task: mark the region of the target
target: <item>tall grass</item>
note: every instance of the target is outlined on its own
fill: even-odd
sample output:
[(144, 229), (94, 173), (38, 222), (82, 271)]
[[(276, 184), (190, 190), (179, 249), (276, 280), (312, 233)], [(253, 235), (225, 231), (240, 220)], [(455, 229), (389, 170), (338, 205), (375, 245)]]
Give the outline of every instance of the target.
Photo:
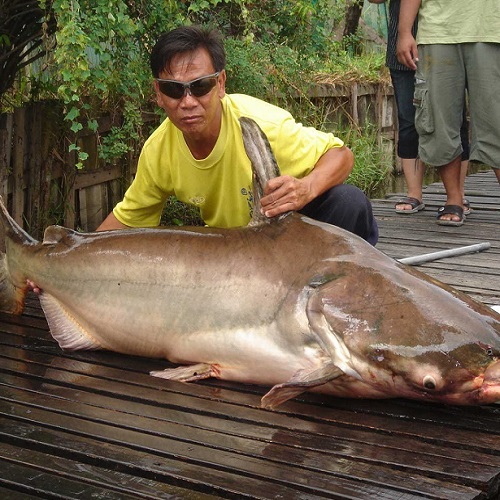
[(355, 165), (347, 182), (360, 188), (370, 198), (380, 194), (389, 177), (393, 171), (393, 155), (388, 152), (388, 148), (382, 143), (383, 139), (378, 137), (377, 130), (374, 125), (367, 125), (363, 129), (355, 128), (347, 129), (341, 136), (345, 142), (352, 150), (355, 156)]

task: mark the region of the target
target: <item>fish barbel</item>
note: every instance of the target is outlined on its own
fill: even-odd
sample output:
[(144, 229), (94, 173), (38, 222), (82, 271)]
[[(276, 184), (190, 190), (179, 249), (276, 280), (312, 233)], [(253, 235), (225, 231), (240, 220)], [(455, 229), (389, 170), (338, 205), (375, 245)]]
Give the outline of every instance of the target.
[(500, 315), (472, 298), (392, 259), (349, 232), (293, 212), (269, 220), (260, 214), (259, 201), (265, 182), (279, 172), (266, 136), (251, 119), (240, 119), (245, 147), (253, 165), (255, 207), (252, 222), (248, 227), (229, 229), (194, 227), (151, 229), (132, 229), (84, 234), (58, 226), (48, 226), (42, 243), (35, 241), (14, 222), (1, 202), (1, 217), (6, 235), (6, 252), (0, 260), (0, 311), (21, 313), (29, 279), (43, 290), (39, 296), (52, 334), (63, 350), (106, 349), (122, 353), (166, 359), (182, 366), (151, 373), (160, 377), (188, 382), (210, 377), (273, 386), (262, 400), (262, 406), (272, 408), (308, 390), (344, 397), (369, 398), (402, 397), (453, 404), (489, 404), (500, 400)]

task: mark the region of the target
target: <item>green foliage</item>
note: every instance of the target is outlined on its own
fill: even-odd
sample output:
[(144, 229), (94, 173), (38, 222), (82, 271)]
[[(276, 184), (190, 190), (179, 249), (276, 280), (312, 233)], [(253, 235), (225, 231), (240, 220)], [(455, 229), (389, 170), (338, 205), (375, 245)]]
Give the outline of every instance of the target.
[(320, 71), (316, 73), (318, 79), (325, 81), (332, 79), (341, 80), (345, 83), (349, 83), (349, 81), (360, 81), (364, 83), (373, 82), (379, 82), (385, 78), (385, 53), (377, 53), (373, 52), (366, 54), (362, 57), (353, 58), (349, 53), (349, 51), (339, 48), (335, 58), (325, 61)]
[[(141, 81), (134, 77), (129, 78), (124, 75), (134, 75), (129, 70), (131, 64), (143, 57), (134, 38), (139, 26), (129, 17), (127, 5), (123, 1), (95, 0), (54, 0), (52, 7), (57, 19), (56, 48), (48, 62), (51, 74), (60, 76), (54, 80), (54, 90), (63, 101), (66, 107), (65, 119), (69, 122), (71, 131), (76, 135), (86, 125), (92, 130), (97, 131), (97, 119), (102, 112), (112, 110), (123, 97), (144, 98)], [(137, 116), (126, 113), (127, 108), (120, 106), (121, 110), (125, 112), (123, 129), (131, 131), (137, 127)], [(70, 148), (78, 153), (77, 167), (82, 167), (87, 156), (74, 141)], [(127, 149), (122, 147), (117, 149), (121, 155)]]
[(383, 185), (393, 168), (391, 159), (391, 155), (387, 155), (386, 150), (378, 143), (379, 139), (375, 127), (369, 125), (362, 130), (355, 128), (350, 128), (338, 133), (352, 150), (355, 156), (355, 165), (347, 181), (349, 183), (355, 185), (365, 192), (370, 197), (374, 196), (379, 188)]
[[(47, 58), (30, 72), (30, 85), (22, 86), (27, 98), (61, 98), (65, 107), (65, 117), (72, 134), (70, 150), (77, 155), (77, 166), (82, 167), (87, 156), (80, 146), (79, 133), (89, 130), (97, 135), (100, 159), (111, 164), (139, 147), (144, 138), (143, 112), (158, 109), (153, 100), (152, 83), (149, 67), (149, 54), (160, 33), (183, 24), (198, 23), (215, 27), (224, 34), (228, 56), (228, 92), (247, 93), (286, 107), (306, 124), (317, 126), (322, 123), (322, 113), (308, 98), (308, 89), (319, 73), (338, 71), (342, 74), (352, 61), (344, 45), (334, 40), (334, 33), (343, 20), (347, 0), (268, 0), (259, 2), (243, 0), (193, 0), (186, 2), (171, 0), (38, 0), (48, 19), (56, 18), (57, 26), (53, 48)], [(110, 132), (103, 136), (99, 135), (98, 120), (106, 114), (114, 124)], [(46, 46), (52, 45), (47, 37)]]
[(174, 196), (170, 196), (166, 202), (162, 214), (160, 224), (166, 226), (203, 226), (205, 222), (201, 219), (199, 208), (192, 205), (181, 202)]

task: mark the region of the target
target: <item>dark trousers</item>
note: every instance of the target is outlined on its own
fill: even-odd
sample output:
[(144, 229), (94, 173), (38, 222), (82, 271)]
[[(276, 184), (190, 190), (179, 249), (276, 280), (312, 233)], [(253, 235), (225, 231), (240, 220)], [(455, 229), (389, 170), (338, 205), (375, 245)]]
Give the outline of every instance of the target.
[(418, 158), (418, 135), (415, 126), (415, 108), (413, 102), (413, 98), (415, 85), (414, 81), (415, 71), (395, 70), (390, 69), (390, 72), (393, 85), (398, 115), (398, 136), (397, 153), (400, 158)]
[(363, 192), (357, 187), (347, 184), (343, 184), (331, 188), (308, 204), (299, 212), (313, 219), (331, 224), (340, 227), (361, 237), (374, 246), (378, 240), (378, 228), (377, 223), (373, 215), (371, 203)]

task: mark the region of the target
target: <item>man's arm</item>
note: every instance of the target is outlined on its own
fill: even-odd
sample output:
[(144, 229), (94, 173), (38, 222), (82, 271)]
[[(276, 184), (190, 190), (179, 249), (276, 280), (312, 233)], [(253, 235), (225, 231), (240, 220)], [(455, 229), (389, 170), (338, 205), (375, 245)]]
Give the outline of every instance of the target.
[(401, 63), (413, 70), (417, 69), (416, 63), (418, 60), (418, 51), (416, 41), (412, 33), (412, 28), (419, 11), (421, 3), (421, 0), (401, 0), (401, 5), (400, 10), (398, 30), (397, 57), (400, 63)]
[(130, 227), (122, 223), (114, 216), (113, 212), (111, 212), (107, 217), (99, 226), (96, 230), (97, 231), (115, 230), (128, 228)]
[(321, 156), (312, 171), (305, 177), (298, 179), (288, 175), (275, 178), (270, 180), (265, 187), (264, 194), (261, 200), (261, 210), (268, 217), (273, 217), (292, 210), (296, 211), (301, 209), (310, 202), (333, 186), (342, 184), (350, 174), (354, 165), (354, 156), (351, 150), (345, 146), (330, 149)]

